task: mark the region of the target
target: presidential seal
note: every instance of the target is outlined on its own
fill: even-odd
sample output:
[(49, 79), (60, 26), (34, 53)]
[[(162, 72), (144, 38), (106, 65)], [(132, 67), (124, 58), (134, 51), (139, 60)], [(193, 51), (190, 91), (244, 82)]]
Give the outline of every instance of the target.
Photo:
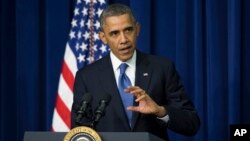
[(65, 136), (63, 141), (102, 141), (99, 135), (96, 131), (91, 128), (84, 126), (81, 126), (74, 128), (68, 132)]

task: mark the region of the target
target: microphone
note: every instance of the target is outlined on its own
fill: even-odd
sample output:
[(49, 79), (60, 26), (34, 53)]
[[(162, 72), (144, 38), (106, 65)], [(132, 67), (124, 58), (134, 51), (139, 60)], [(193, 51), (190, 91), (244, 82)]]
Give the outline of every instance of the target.
[(103, 96), (99, 102), (99, 104), (95, 111), (95, 112), (92, 123), (92, 128), (94, 128), (97, 123), (98, 123), (102, 116), (104, 116), (106, 107), (107, 107), (111, 99), (111, 96), (108, 94), (107, 94)]
[(90, 105), (91, 100), (92, 102), (92, 97), (89, 93), (85, 93), (83, 96), (83, 98), (81, 102), (81, 104), (77, 112), (77, 116), (75, 122), (76, 124), (80, 125), (81, 123), (82, 118), (87, 116), (88, 118), (88, 111), (87, 111)]

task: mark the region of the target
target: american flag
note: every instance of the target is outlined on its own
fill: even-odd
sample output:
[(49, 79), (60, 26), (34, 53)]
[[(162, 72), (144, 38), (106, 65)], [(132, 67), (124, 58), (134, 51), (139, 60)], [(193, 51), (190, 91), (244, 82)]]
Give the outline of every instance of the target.
[(66, 47), (62, 69), (62, 71), (60, 75), (58, 91), (54, 111), (52, 125), (52, 131), (57, 131), (61, 132), (65, 131), (69, 131), (71, 126), (71, 120), (70, 114), (73, 101), (73, 90), (74, 78), (77, 70), (101, 58), (106, 55), (109, 51), (108, 47), (102, 43), (98, 36), (98, 31), (99, 33), (100, 27), (99, 18), (103, 10), (106, 6), (105, 0), (77, 0), (76, 5), (74, 11), (74, 15), (71, 24), (71, 30), (70, 30), (68, 42), (66, 43)]

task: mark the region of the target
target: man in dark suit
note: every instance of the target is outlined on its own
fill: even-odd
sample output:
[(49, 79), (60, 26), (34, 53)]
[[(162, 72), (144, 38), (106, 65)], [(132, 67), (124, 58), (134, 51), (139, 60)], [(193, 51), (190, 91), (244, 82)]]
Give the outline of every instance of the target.
[(77, 126), (75, 123), (77, 109), (84, 94), (88, 93), (92, 95), (93, 99), (91, 103), (92, 107), (97, 107), (100, 99), (106, 94), (110, 94), (112, 98), (106, 110), (106, 115), (101, 118), (95, 129), (101, 132), (149, 132), (168, 141), (167, 128), (184, 135), (195, 135), (199, 128), (200, 124), (199, 118), (191, 101), (186, 97), (184, 88), (182, 84), (179, 76), (172, 62), (166, 59), (152, 55), (148, 55), (136, 50), (136, 39), (139, 34), (140, 27), (133, 15), (131, 10), (127, 6), (119, 4), (113, 4), (104, 10), (100, 18), (101, 30), (99, 36), (104, 43), (109, 45), (111, 52), (105, 57), (85, 67), (77, 72), (74, 87), (74, 100), (72, 108), (72, 128)]

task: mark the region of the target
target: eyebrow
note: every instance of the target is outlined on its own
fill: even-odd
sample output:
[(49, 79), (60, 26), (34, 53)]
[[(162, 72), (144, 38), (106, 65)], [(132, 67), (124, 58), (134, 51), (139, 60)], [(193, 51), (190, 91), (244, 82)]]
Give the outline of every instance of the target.
[(124, 29), (125, 30), (130, 30), (134, 29), (134, 26), (129, 26)]
[[(132, 29), (133, 31), (134, 27), (131, 25), (129, 26), (124, 28), (123, 31), (127, 30), (131, 30)], [(109, 35), (114, 34), (115, 34), (119, 33), (119, 30), (112, 30), (114, 31), (110, 31), (109, 34)]]
[(110, 35), (119, 33), (119, 30), (114, 30), (108, 33)]

